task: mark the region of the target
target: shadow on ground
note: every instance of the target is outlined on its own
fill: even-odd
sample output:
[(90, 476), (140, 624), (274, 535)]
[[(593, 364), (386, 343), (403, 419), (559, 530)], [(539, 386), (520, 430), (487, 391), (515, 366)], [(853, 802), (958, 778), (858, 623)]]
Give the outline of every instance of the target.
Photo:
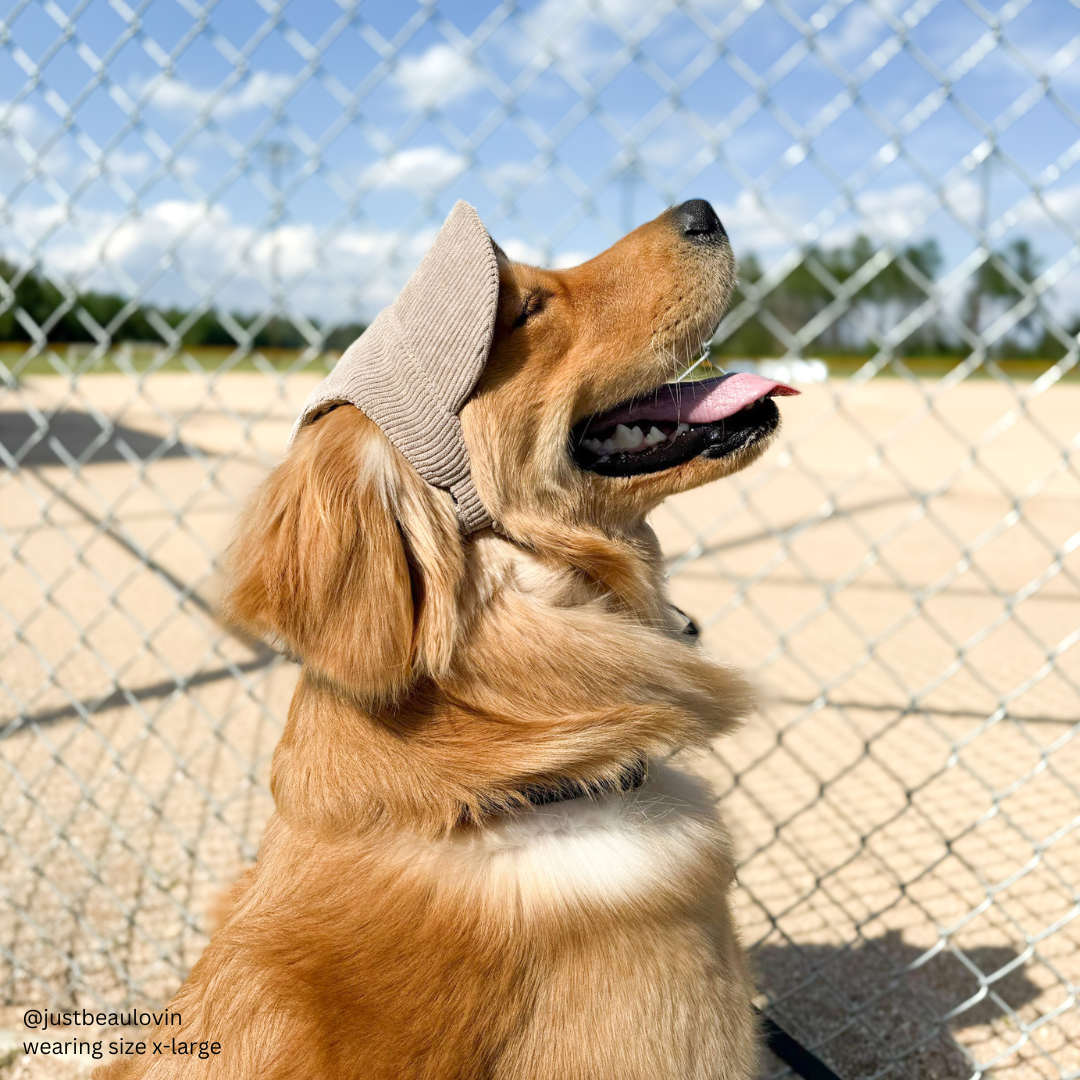
[(0, 445), (24, 467), (67, 465), (72, 458), (84, 464), (180, 457), (190, 456), (189, 448), (182, 443), (121, 424), (114, 424), (111, 430), (106, 430), (94, 415), (76, 410), (60, 410), (43, 416), (44, 425), (32, 415), (19, 411), (0, 411)]
[[(778, 1024), (847, 1080), (966, 1080), (977, 1070), (939, 1018), (979, 994), (980, 984), (975, 974), (951, 953), (942, 952), (914, 970), (907, 969), (924, 954), (922, 949), (905, 943), (897, 930), (877, 938), (863, 939), (848, 947), (764, 943), (751, 951), (758, 985), (772, 1003), (766, 1011)], [(1011, 1010), (1034, 1000), (1041, 992), (1019, 965), (993, 981), (991, 989)], [(966, 949), (965, 956), (984, 975), (991, 978), (1017, 960), (1017, 952), (1004, 946)], [(1008, 1012), (987, 995), (960, 1014), (954, 1024), (965, 1028), (992, 1022)], [(766, 1069), (762, 1076), (778, 1075)]]

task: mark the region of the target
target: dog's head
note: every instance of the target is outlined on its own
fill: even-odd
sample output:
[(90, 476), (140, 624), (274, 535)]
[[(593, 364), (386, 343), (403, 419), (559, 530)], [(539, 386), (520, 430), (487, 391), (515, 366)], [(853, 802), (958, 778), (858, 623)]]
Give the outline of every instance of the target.
[(714, 480), (746, 466), (764, 451), (780, 420), (772, 395), (793, 393), (789, 388), (756, 375), (740, 374), (694, 383), (673, 383), (710, 340), (727, 306), (735, 280), (735, 265), (725, 230), (708, 202), (692, 199), (637, 229), (595, 259), (569, 270), (543, 270), (509, 261), (500, 251), (500, 304), (490, 357), (477, 389), (461, 413), (479, 494), (497, 521), (511, 534), (528, 542), (554, 520), (569, 528), (630, 529), (667, 496)]
[(501, 289), (493, 341), (484, 373), (460, 414), (476, 489), (499, 528), (463, 538), (449, 493), (427, 484), (372, 421), (356, 408), (335, 408), (301, 430), (290, 452), (256, 496), (230, 552), (226, 612), (236, 622), (282, 643), (315, 670), (372, 707), (394, 702), (419, 679), (439, 680), (452, 670), (457, 646), (483, 610), (486, 585), (467, 579), (482, 546), (509, 545), (573, 569), (572, 578), (588, 582), (586, 597), (649, 626), (663, 623), (662, 564), (643, 517), (666, 496), (727, 475), (761, 454), (780, 420), (770, 395), (792, 391), (755, 375), (738, 375), (701, 384), (668, 385), (701, 351), (723, 315), (734, 281), (735, 265), (724, 228), (708, 204), (697, 199), (670, 210), (578, 268), (551, 272), (512, 262), (497, 248)]

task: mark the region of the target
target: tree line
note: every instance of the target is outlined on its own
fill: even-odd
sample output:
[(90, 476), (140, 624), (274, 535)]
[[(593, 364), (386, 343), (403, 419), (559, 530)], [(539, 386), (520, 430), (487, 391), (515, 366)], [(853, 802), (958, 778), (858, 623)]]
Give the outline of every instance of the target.
[[(129, 300), (118, 294), (80, 290), (72, 302), (47, 276), (0, 259), (0, 278), (8, 287), (0, 292), (0, 341), (29, 342), (35, 336), (19, 315), (20, 309), (33, 324), (45, 330), (50, 343), (96, 343), (95, 327), (107, 329), (113, 342), (165, 343), (168, 331), (162, 332), (162, 326), (178, 332), (184, 347), (217, 346), (235, 347), (238, 343), (232, 324), (251, 334), (252, 344), (260, 348), (300, 349), (309, 346), (309, 340), (291, 320), (235, 312), (226, 317), (213, 308), (192, 319), (192, 311), (174, 307), (164, 308), (151, 305), (131, 305)], [(326, 348), (337, 351), (344, 350), (366, 327), (359, 322), (323, 327), (316, 318), (307, 321), (322, 332)]]
[[(714, 348), (716, 355), (758, 357), (783, 354), (787, 350), (778, 326), (794, 334), (835, 302), (835, 291), (862, 271), (861, 283), (812, 341), (808, 350), (823, 355), (863, 354), (874, 350), (874, 336), (882, 337), (926, 301), (944, 263), (939, 246), (933, 239), (889, 253), (874, 274), (863, 279), (865, 265), (884, 252), (861, 234), (848, 245), (828, 248), (811, 247), (797, 266), (760, 298), (759, 311), (725, 335)], [(920, 321), (896, 351), (911, 356), (965, 356), (969, 350), (955, 324), (957, 320), (977, 334), (1024, 296), (1024, 287), (1037, 279), (1041, 263), (1029, 239), (1020, 237), (1003, 247), (972, 276), (951, 321), (937, 316)], [(994, 355), (1021, 358), (1056, 358), (1064, 354), (1063, 344), (1045, 328), (1040, 305), (1035, 305), (992, 350)], [(758, 259), (752, 254), (739, 258), (740, 281), (758, 289), (742, 287), (732, 304), (733, 311), (743, 297), (765, 289), (764, 273)], [(1080, 322), (1067, 328), (1074, 337), (1080, 330)]]
[[(860, 284), (810, 344), (809, 351), (826, 356), (865, 354), (874, 350), (874, 336), (882, 336), (925, 302), (944, 260), (934, 239), (891, 252), (885, 259), (868, 237), (859, 234), (849, 245), (808, 249), (802, 261), (761, 296), (759, 311), (737, 326), (729, 319), (712, 351), (718, 356), (767, 357), (786, 353), (783, 330), (793, 334), (826, 311), (835, 299), (834, 290), (861, 273)], [(0, 294), (0, 341), (31, 341), (33, 334), (19, 315), (20, 310), (55, 343), (95, 343), (94, 325), (108, 330), (113, 341), (164, 343), (169, 331), (176, 331), (185, 347), (214, 346), (235, 347), (246, 332), (258, 349), (300, 349), (310, 345), (302, 330), (290, 320), (234, 312), (226, 316), (212, 308), (193, 318), (190, 310), (133, 304), (118, 294), (91, 291), (79, 292), (72, 303), (46, 275), (0, 259), (0, 277), (7, 286)], [(1041, 262), (1029, 240), (1019, 237), (996, 253), (999, 261), (988, 260), (973, 277), (954, 316), (976, 333), (1022, 297), (1022, 286), (1037, 279)], [(1044, 328), (1040, 306), (1035, 306), (993, 350), (996, 356), (1057, 358), (1065, 352), (1060, 341)], [(904, 355), (964, 355), (968, 351), (961, 335), (943, 318), (924, 319), (897, 349)], [(311, 318), (329, 350), (342, 351), (365, 329), (361, 322), (326, 326)], [(740, 259), (741, 291), (732, 304), (734, 310), (744, 295), (765, 288), (763, 268), (752, 253)], [(862, 269), (876, 257), (881, 262), (871, 277)], [(1068, 328), (1071, 335), (1080, 331), (1080, 324)]]

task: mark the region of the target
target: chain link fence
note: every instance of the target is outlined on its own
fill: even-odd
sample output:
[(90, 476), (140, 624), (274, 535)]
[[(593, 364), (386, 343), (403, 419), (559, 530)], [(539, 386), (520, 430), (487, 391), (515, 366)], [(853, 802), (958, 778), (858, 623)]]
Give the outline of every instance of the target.
[(708, 361), (799, 381), (804, 396), (785, 401), (782, 443), (739, 478), (674, 499), (656, 514), (678, 604), (701, 621), (709, 648), (754, 672), (763, 694), (759, 716), (706, 762), (741, 852), (739, 906), (765, 1009), (845, 1077), (1080, 1077), (1080, 716), (1077, 311), (1080, 184), (1080, 10), (1059, 0), (695, 0), (524, 0), (501, 3), (220, 0), (21, 0), (0, 17), (0, 984), (4, 1008), (163, 1001), (200, 953), (211, 899), (252, 857), (269, 810), (268, 765), (296, 676), (293, 667), (219, 621), (217, 563), (242, 500), (276, 461), (305, 394), (363, 323), (395, 294), (455, 199), (468, 198), (512, 257), (570, 266), (674, 202), (704, 195), (719, 209), (742, 265), (742, 286)]

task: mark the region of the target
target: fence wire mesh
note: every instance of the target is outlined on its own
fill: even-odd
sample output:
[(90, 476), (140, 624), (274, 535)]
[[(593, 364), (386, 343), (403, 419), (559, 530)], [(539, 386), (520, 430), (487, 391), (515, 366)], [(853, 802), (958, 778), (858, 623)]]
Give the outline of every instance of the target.
[(526, 0), (498, 3), (223, 0), (21, 0), (0, 20), (0, 778), (0, 984), (6, 1006), (153, 1002), (167, 998), (202, 949), (209, 901), (252, 856), (270, 809), (267, 770), (296, 672), (217, 618), (217, 561), (241, 501), (278, 458), (299, 403), (345, 341), (395, 294), (455, 199), (468, 198), (512, 257), (569, 266), (676, 201), (703, 195), (718, 207), (744, 269), (738, 299), (715, 339), (711, 363), (766, 369), (803, 384), (778, 449), (737, 479), (674, 499), (656, 515), (677, 603), (702, 621), (710, 648), (753, 671), (763, 691), (760, 715), (707, 763), (740, 850), (740, 913), (766, 1010), (846, 1077), (1080, 1077), (1080, 726), (1077, 313), (1070, 305), (1080, 262), (1080, 10), (1061, 0)]

